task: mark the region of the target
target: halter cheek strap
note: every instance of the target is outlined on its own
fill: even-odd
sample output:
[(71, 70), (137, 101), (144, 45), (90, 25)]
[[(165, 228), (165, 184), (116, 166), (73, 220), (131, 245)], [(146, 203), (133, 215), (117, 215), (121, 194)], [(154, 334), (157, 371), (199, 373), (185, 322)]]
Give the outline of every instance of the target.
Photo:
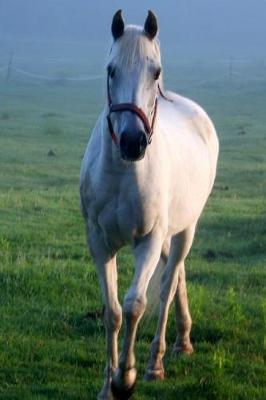
[[(109, 73), (107, 79), (107, 90), (108, 100), (109, 112), (107, 116), (107, 121), (110, 134), (114, 142), (118, 147), (119, 141), (117, 136), (114, 131), (111, 116), (112, 113), (119, 112), (128, 111), (138, 116), (142, 122), (148, 139), (148, 144), (152, 143), (151, 142), (152, 136), (157, 113), (157, 99), (156, 97), (153, 113), (152, 123), (150, 124), (149, 120), (146, 115), (141, 108), (137, 107), (134, 103), (128, 103), (112, 104), (110, 92), (109, 79)], [(161, 90), (159, 87), (159, 92), (161, 95)]]
[(115, 134), (112, 123), (110, 116), (110, 111), (109, 114), (107, 116), (107, 121), (110, 134), (112, 139), (116, 145), (117, 146), (119, 145), (119, 141), (116, 134)]

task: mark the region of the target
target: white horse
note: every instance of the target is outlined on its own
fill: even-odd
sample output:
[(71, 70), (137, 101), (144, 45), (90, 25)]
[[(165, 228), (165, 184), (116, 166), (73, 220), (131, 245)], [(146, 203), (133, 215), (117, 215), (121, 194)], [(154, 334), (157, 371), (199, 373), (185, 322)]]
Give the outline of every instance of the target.
[[(136, 380), (134, 345), (137, 327), (146, 307), (146, 293), (151, 278), (160, 260), (166, 263), (161, 283), (159, 319), (145, 376), (146, 379), (164, 379), (163, 357), (166, 349), (165, 336), (168, 313), (171, 302), (175, 299), (177, 328), (176, 352), (192, 353), (193, 349), (190, 340), (191, 320), (187, 297), (184, 263), (192, 244), (196, 225), (214, 183), (218, 153), (218, 141), (214, 127), (206, 113), (194, 102), (171, 92), (163, 93), (160, 51), (157, 36), (157, 19), (150, 10), (144, 28), (131, 25), (125, 27), (120, 9), (114, 16), (112, 24), (113, 43), (109, 55), (107, 70), (107, 101), (92, 133), (82, 164), (80, 189), (82, 209), (86, 224), (89, 247), (97, 269), (105, 306), (105, 318), (107, 349), (107, 362), (104, 385), (97, 399), (126, 399), (130, 397)], [(122, 322), (122, 311), (117, 294), (117, 274), (116, 253), (126, 244), (131, 244), (135, 260), (135, 269), (133, 281), (124, 298), (123, 311), (126, 326), (122, 350), (119, 359), (117, 345), (118, 335)]]

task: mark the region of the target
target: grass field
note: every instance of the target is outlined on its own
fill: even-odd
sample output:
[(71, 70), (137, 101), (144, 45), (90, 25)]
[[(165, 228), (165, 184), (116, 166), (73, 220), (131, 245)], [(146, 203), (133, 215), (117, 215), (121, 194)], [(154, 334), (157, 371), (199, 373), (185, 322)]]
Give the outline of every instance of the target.
[[(101, 297), (94, 268), (85, 246), (84, 226), (79, 209), (79, 172), (82, 155), (92, 126), (103, 102), (103, 82), (95, 80), (85, 84), (61, 82), (52, 84), (13, 74), (8, 84), (1, 73), (0, 78), (0, 268), (0, 399), (24, 400), (59, 399), (65, 400), (94, 399), (101, 386), (105, 360), (104, 329), (98, 313), (101, 308)], [(251, 63), (239, 67), (232, 76), (225, 76), (226, 68), (222, 65), (191, 62), (181, 63), (169, 62), (166, 67), (166, 85), (194, 99), (204, 106), (214, 121), (220, 138), (221, 150), (216, 184), (200, 222), (193, 248), (187, 260), (187, 277), (191, 311), (193, 322), (192, 339), (195, 349), (193, 356), (176, 358), (170, 352), (175, 336), (174, 316), (171, 311), (167, 334), (168, 350), (165, 359), (167, 378), (164, 382), (145, 383), (142, 379), (157, 318), (144, 318), (139, 330), (137, 344), (139, 379), (134, 399), (231, 400), (266, 399), (265, 335), (266, 298), (265, 294), (266, 196), (266, 72), (264, 66)], [(132, 275), (132, 260), (129, 250), (125, 249), (119, 256), (119, 280), (121, 301)], [(59, 67), (60, 76), (74, 73), (73, 67)], [(95, 73), (97, 68), (91, 65), (89, 73)]]

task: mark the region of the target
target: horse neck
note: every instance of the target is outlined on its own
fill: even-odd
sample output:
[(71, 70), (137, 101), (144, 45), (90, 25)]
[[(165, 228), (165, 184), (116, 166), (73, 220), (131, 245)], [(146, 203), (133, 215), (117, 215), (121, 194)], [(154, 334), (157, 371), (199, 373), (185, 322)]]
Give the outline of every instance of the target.
[(119, 167), (121, 163), (122, 165), (122, 161), (120, 157), (119, 150), (113, 140), (110, 134), (107, 122), (108, 108), (108, 104), (106, 104), (104, 111), (102, 115), (101, 128), (101, 150), (100, 155), (102, 163), (105, 167), (107, 166), (111, 169)]

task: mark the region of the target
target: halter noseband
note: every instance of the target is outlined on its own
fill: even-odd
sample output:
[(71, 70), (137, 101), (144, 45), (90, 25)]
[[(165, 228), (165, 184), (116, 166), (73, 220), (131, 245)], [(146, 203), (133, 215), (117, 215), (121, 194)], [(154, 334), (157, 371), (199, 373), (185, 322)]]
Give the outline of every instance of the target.
[[(118, 147), (119, 143), (116, 133), (114, 132), (113, 125), (111, 119), (111, 114), (115, 112), (119, 112), (128, 111), (138, 116), (142, 122), (144, 126), (146, 134), (147, 134), (148, 144), (151, 143), (154, 127), (156, 117), (157, 113), (157, 98), (156, 98), (154, 107), (153, 112), (153, 116), (151, 125), (146, 115), (141, 108), (137, 107), (134, 103), (127, 103), (113, 104), (111, 98), (110, 92), (109, 77), (109, 73), (107, 76), (107, 91), (109, 111), (107, 118), (108, 126), (110, 134), (114, 142)], [(159, 94), (163, 95), (159, 86)]]

